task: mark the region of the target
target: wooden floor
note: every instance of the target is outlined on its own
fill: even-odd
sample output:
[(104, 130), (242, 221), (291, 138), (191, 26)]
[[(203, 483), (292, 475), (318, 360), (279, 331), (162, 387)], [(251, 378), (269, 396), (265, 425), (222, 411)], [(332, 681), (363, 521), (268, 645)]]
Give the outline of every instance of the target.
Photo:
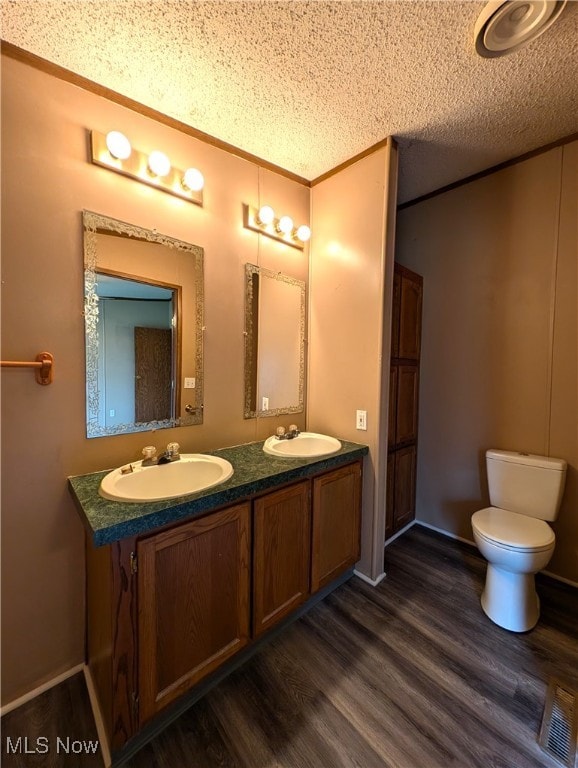
[[(486, 565), (475, 549), (416, 526), (386, 549), (387, 578), (375, 589), (355, 577), (304, 616), (201, 700), (126, 764), (131, 768), (488, 768), (554, 768), (558, 765), (541, 751), (536, 741), (542, 717), (548, 680), (553, 676), (578, 690), (578, 591), (542, 576), (537, 579), (542, 608), (539, 625), (530, 633), (514, 634), (495, 626), (483, 615), (479, 603)], [(80, 676), (48, 692), (2, 718), (2, 766), (70, 766), (88, 768), (100, 764), (95, 756), (56, 754), (53, 748), (45, 755), (6, 755), (6, 738), (28, 735), (30, 744), (38, 735), (67, 735), (76, 740), (96, 738)]]

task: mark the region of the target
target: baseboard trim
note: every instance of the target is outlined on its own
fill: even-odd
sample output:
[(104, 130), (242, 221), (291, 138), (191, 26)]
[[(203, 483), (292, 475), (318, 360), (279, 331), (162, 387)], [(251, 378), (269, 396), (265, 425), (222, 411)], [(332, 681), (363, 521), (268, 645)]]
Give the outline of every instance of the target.
[(84, 676), (93, 716), (101, 749), (101, 753), (103, 758), (104, 768), (109, 768), (112, 764), (112, 758), (108, 743), (108, 738), (102, 713), (96, 690), (90, 669), (88, 665), (84, 663), (83, 668)]
[[(422, 521), (417, 520), (416, 523), (421, 526), (434, 531), (449, 538), (455, 539), (473, 547), (476, 547), (475, 542), (461, 537)], [(578, 582), (566, 578), (546, 570), (539, 572), (548, 577), (572, 587), (578, 589)]]
[(420, 520), (416, 520), (415, 523), (421, 526), (434, 531), (449, 538), (456, 540), (474, 547), (476, 547), (475, 541), (461, 537), (445, 530)]
[(83, 671), (84, 664), (79, 664), (74, 667), (39, 686), (35, 688), (26, 694), (8, 703), (0, 708), (0, 716), (3, 716), (40, 695), (50, 689), (78, 673)]
[(374, 587), (381, 583), (386, 576), (385, 572), (381, 573), (377, 578), (373, 580), (361, 572), (354, 569), (354, 575), (356, 576), (366, 583)]
[(384, 548), (385, 548), (415, 525), (417, 521), (413, 520), (404, 527), (397, 532), (391, 537), (384, 542)]
[(578, 589), (578, 582), (573, 581), (564, 577), (562, 577), (549, 571), (544, 570), (540, 572), (546, 576), (560, 582), (572, 587)]

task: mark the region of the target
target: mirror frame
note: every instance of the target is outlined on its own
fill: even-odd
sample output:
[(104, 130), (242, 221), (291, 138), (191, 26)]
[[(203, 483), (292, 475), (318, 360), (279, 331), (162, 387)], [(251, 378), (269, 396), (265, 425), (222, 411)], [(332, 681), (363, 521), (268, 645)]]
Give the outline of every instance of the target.
[[(203, 356), (204, 306), (203, 251), (201, 247), (173, 238), (169, 236), (90, 211), (84, 210), (82, 214), (84, 242), (84, 297), (86, 376), (86, 435), (90, 438), (134, 433), (174, 427), (203, 424)], [(113, 234), (158, 244), (190, 254), (194, 259), (196, 296), (195, 301), (196, 314), (195, 321), (195, 375), (196, 381), (193, 412), (182, 417), (177, 414), (172, 418), (159, 421), (120, 424), (110, 427), (103, 427), (98, 424), (100, 397), (98, 385), (98, 335), (97, 326), (99, 313), (97, 288), (97, 237), (98, 233)], [(177, 339), (177, 348), (174, 353), (180, 360), (183, 341), (182, 334)], [(178, 317), (178, 327), (182, 328), (182, 318)]]
[[(244, 419), (260, 417), (275, 417), (288, 414), (304, 412), (305, 362), (306, 287), (306, 283), (302, 280), (248, 263), (245, 266), (245, 390)], [(253, 286), (253, 278), (255, 274), (287, 283), (300, 289), (300, 328), (298, 386), (298, 404), (267, 410), (259, 410), (252, 404), (256, 404), (258, 371), (257, 336), (255, 332), (258, 321), (258, 308), (254, 306), (255, 300)]]

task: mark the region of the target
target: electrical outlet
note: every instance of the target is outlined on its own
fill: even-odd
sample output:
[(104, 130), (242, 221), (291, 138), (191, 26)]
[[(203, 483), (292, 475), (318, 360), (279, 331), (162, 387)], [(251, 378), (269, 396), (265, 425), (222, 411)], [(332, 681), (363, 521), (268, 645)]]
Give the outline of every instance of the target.
[(115, 417), (115, 409), (110, 409), (109, 412), (109, 417)]
[(356, 410), (356, 430), (367, 430), (367, 411), (363, 410)]
[(189, 389), (194, 389), (196, 385), (196, 381), (194, 377), (185, 377), (184, 382), (184, 388)]
[(267, 397), (262, 397), (262, 410), (265, 411), (269, 410), (269, 398)]

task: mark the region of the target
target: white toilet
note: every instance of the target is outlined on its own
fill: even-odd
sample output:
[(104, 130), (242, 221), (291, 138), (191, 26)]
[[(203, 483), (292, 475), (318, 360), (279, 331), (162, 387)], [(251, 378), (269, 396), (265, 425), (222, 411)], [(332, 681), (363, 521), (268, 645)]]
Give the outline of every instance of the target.
[(523, 632), (534, 627), (539, 617), (539, 600), (535, 589), (534, 574), (546, 567), (554, 551), (556, 535), (546, 521), (556, 520), (563, 493), (566, 474), (565, 460), (499, 450), (487, 450), (486, 457), (490, 502), (492, 506), (475, 512), (472, 517), (473, 533), (478, 549), (488, 562), (485, 587), (481, 599), (482, 609), (494, 623), (510, 631)]

